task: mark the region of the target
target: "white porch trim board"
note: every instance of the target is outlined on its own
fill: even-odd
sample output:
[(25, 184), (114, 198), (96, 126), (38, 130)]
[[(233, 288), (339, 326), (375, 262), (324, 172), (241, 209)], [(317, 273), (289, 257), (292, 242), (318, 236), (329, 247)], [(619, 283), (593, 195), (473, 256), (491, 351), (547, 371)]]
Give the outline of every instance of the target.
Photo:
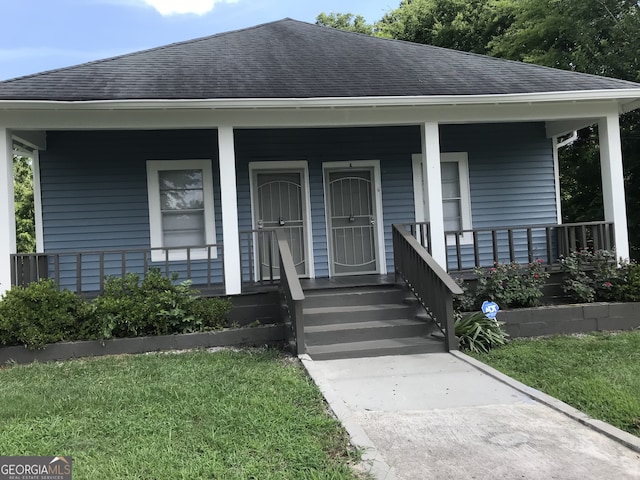
[(447, 267), (446, 252), (446, 244), (442, 203), (441, 169), (439, 126), (437, 122), (428, 122), (421, 124), (421, 137), (423, 161), (422, 162), (424, 179), (423, 183), (426, 187), (425, 198), (425, 221), (430, 222), (431, 236), (431, 249), (434, 260), (446, 271)]
[(630, 254), (629, 245), (625, 197), (623, 166), (619, 119), (617, 114), (610, 114), (598, 121), (599, 133), (600, 157), (605, 221), (614, 222), (616, 258), (628, 259)]
[(222, 217), (223, 255), (226, 295), (238, 294), (242, 293), (242, 280), (238, 218), (238, 210), (236, 176), (236, 162), (233, 126), (217, 126), (218, 136), (219, 160)]
[(556, 202), (557, 220), (557, 224), (562, 224), (562, 214), (561, 193), (560, 174), (559, 157), (558, 138), (553, 136), (552, 141), (552, 150), (554, 166), (554, 174), (555, 194)]
[(280, 107), (244, 108), (213, 108), (204, 101), (195, 101), (181, 106), (177, 102), (171, 109), (158, 107), (152, 104), (142, 104), (138, 106), (141, 110), (119, 110), (112, 104), (66, 104), (62, 102), (52, 102), (34, 114), (32, 105), (25, 103), (12, 103), (0, 102), (0, 123), (14, 129), (42, 130), (59, 129), (141, 129), (210, 128), (214, 125), (232, 125), (236, 128), (328, 127), (420, 124), (425, 122), (450, 123), (489, 123), (539, 121), (546, 122), (548, 138), (576, 129), (576, 121), (588, 125), (589, 119), (598, 119), (608, 112), (619, 112), (619, 105), (615, 100), (585, 101), (559, 101), (555, 103), (495, 103), (463, 105), (456, 102), (446, 105), (393, 105), (376, 107), (364, 104), (358, 107), (317, 106), (317, 108), (305, 108), (304, 102), (286, 104)]
[(0, 128), (0, 200), (0, 243), (0, 295), (2, 295), (11, 288), (11, 262), (10, 255), (16, 253), (16, 237), (13, 180), (13, 143), (12, 136), (9, 130), (5, 128)]
[(40, 165), (39, 152), (38, 150), (34, 150), (31, 155), (32, 161), (33, 180), (34, 200), (34, 218), (36, 242), (36, 253), (44, 253), (44, 238), (43, 225), (42, 202), (40, 175)]

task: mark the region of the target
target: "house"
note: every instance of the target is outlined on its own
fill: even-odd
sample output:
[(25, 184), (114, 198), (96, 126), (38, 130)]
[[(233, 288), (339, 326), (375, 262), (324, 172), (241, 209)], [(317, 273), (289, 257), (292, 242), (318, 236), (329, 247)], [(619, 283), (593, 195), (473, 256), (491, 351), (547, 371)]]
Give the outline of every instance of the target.
[[(192, 278), (196, 284), (221, 285), (227, 295), (241, 294), (246, 285), (281, 276), (274, 230), (284, 231), (298, 276), (313, 279), (385, 274), (394, 272), (393, 224), (402, 224), (424, 242), (436, 263), (445, 269), (458, 270), (493, 261), (540, 259), (552, 264), (562, 247), (593, 242), (615, 247), (620, 258), (629, 256), (618, 115), (640, 107), (640, 84), (387, 39), (381, 39), (286, 19), (279, 21), (71, 67), (0, 82), (0, 224), (11, 226), (0, 231), (0, 292), (8, 289), (17, 266), (13, 222), (11, 158), (15, 147), (34, 158), (38, 252), (44, 254), (32, 265), (68, 288), (85, 291), (100, 289), (104, 275), (145, 269), (152, 265)], [(561, 223), (557, 152), (558, 138), (581, 127), (599, 126), (605, 217), (591, 224), (565, 227)]]

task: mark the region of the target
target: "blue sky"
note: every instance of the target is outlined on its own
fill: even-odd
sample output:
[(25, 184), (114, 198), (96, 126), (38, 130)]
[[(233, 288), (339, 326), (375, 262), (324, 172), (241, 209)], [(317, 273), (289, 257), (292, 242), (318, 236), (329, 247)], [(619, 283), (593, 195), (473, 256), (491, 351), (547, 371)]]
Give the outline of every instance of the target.
[[(67, 66), (176, 42), (255, 25), (288, 17), (313, 23), (320, 12), (350, 12), (363, 15), (370, 22), (380, 19), (385, 12), (399, 5), (400, 0), (142, 0), (0, 0), (3, 21), (0, 30), (0, 80)], [(175, 12), (179, 8), (193, 13)]]

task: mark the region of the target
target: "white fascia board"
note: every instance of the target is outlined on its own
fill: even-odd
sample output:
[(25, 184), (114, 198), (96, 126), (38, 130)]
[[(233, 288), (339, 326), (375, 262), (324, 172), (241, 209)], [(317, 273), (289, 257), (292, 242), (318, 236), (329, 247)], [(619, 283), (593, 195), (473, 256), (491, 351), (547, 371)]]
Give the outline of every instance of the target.
[(619, 104), (614, 100), (586, 102), (529, 103), (426, 106), (399, 106), (356, 108), (266, 108), (244, 109), (166, 109), (162, 111), (153, 108), (120, 110), (109, 109), (105, 106), (91, 110), (70, 108), (65, 109), (25, 110), (0, 110), (0, 124), (10, 125), (14, 129), (66, 130), (79, 129), (161, 129), (184, 128), (215, 128), (219, 125), (232, 125), (236, 128), (339, 127), (389, 125), (419, 125), (424, 122), (451, 123), (480, 123), (527, 122), (565, 120), (580, 118), (599, 118), (619, 112)]
[(212, 109), (311, 108), (345, 108), (362, 107), (437, 106), (519, 104), (557, 102), (573, 102), (607, 100), (615, 100), (621, 103), (640, 101), (640, 88), (631, 89), (549, 92), (508, 94), (457, 95), (407, 96), (351, 97), (293, 98), (252, 98), (230, 99), (177, 99), (62, 101), (0, 100), (0, 109), (69, 109), (141, 109), (154, 108), (171, 109), (193, 109), (197, 108)]

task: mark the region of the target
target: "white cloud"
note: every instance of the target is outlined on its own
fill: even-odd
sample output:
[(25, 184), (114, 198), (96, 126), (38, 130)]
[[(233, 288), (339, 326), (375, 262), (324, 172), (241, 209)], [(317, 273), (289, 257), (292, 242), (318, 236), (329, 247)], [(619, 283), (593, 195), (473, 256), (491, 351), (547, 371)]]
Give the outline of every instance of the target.
[(144, 2), (157, 10), (161, 15), (166, 16), (177, 14), (191, 14), (204, 15), (209, 12), (212, 11), (216, 3), (235, 3), (239, 0), (144, 0)]

